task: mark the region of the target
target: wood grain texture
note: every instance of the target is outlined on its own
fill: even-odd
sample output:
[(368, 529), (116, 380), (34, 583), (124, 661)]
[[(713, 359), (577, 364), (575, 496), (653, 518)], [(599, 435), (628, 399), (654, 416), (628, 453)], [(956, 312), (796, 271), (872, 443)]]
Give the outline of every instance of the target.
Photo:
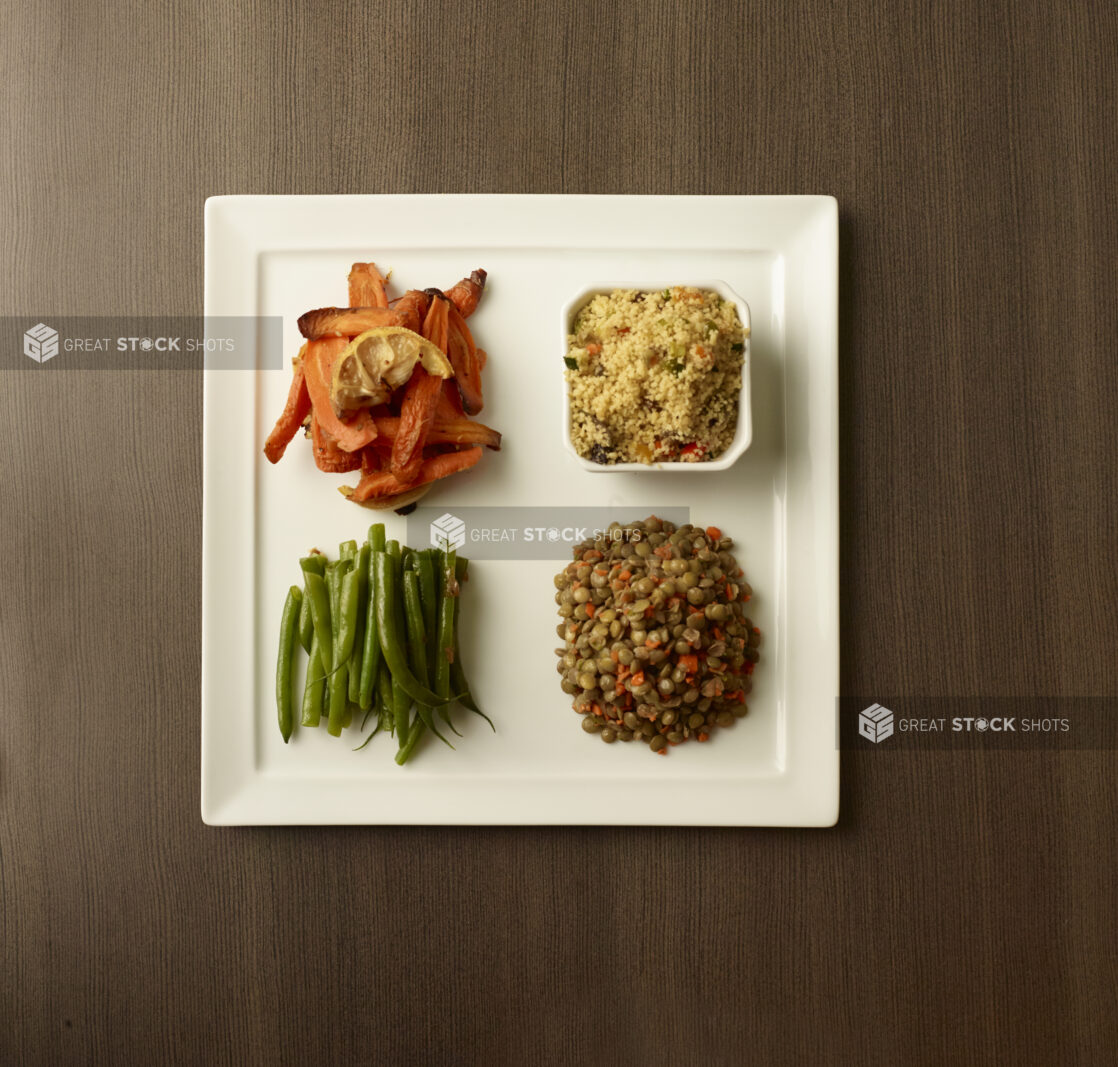
[[(842, 595), (844, 692), (854, 694), (1118, 695), (1116, 260), (1118, 253), (1118, 8), (1100, 3), (954, 0), (929, 6), (813, 0), (631, 4), (357, 3), (38, 4), (7, 0), (4, 8), (0, 225), (5, 313), (190, 313), (201, 309), (202, 199), (215, 193), (435, 192), (834, 193), (841, 208)], [(0, 479), (7, 578), (0, 627), (0, 1062), (417, 1063), (1106, 1063), (1118, 1044), (1115, 753), (857, 751), (843, 758), (843, 819), (834, 831), (207, 829), (198, 819), (201, 387), (193, 374), (4, 373), (0, 420), (8, 431)]]

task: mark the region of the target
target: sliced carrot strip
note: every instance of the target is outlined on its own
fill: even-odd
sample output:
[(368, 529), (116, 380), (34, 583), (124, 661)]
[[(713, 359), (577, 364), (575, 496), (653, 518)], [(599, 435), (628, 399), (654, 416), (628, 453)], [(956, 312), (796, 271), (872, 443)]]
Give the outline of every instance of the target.
[(464, 318), (452, 304), (449, 317), (448, 345), (446, 351), (452, 365), (464, 412), (469, 415), (476, 415), (482, 410), (483, 402), (480, 365), (475, 344)]
[(436, 344), (442, 352), (447, 353), (449, 318), (453, 306), (439, 290), (429, 290), (427, 295), (431, 297), (430, 303), (420, 331), (422, 336)]
[(387, 308), (388, 302), (385, 286), (387, 281), (380, 273), (373, 262), (367, 263), (354, 263), (348, 276), (349, 298), (350, 307), (364, 307)]
[(362, 454), (358, 452), (348, 452), (341, 449), (331, 435), (322, 426), (318, 420), (316, 413), (312, 412), (311, 419), (311, 431), (312, 447), (316, 466), (321, 470), (331, 473), (345, 473), (360, 468), (362, 464)]
[(429, 373), (417, 365), (413, 371), (402, 401), (397, 434), (394, 440), (391, 454), (390, 469), (398, 476), (416, 459), (420, 458), (434, 422), (439, 398), (442, 393), (442, 379)]
[(430, 297), (426, 292), (418, 290), (409, 290), (394, 303), (393, 310), (403, 318), (402, 324), (415, 332), (420, 331), (430, 303)]
[(388, 326), (407, 326), (404, 313), (385, 307), (370, 307), (336, 308), (332, 307), (312, 310), (299, 317), (298, 326), (303, 336), (310, 340), (332, 337), (353, 337), (369, 329)]
[(475, 311), (484, 290), (487, 276), (487, 272), (481, 269), (472, 272), (469, 277), (463, 279), (450, 289), (446, 291), (446, 296), (452, 301), (463, 318), (467, 318)]
[(445, 379), (443, 382), (442, 395), (439, 400), (437, 415), (440, 419), (449, 420), (463, 417), (464, 413), (458, 389), (453, 379)]
[[(401, 405), (399, 430), (392, 447), (390, 469), (401, 481), (410, 480), (418, 473), (419, 461), (436, 413), (439, 398), (442, 392), (442, 379), (430, 374), (417, 364), (409, 379)], [(452, 304), (440, 294), (432, 299), (422, 329), (422, 335), (445, 352), (447, 345), (448, 317)]]
[(265, 455), (272, 464), (276, 463), (283, 456), (287, 446), (294, 437), (310, 413), (312, 405), (305, 381), (304, 359), (306, 348), (305, 344), (296, 362), (293, 378), (284, 409), (267, 439), (264, 448)]
[[(437, 408), (435, 419), (427, 437), (427, 444), (479, 445), (500, 451), (502, 437), (499, 432), (485, 425), (460, 415), (446, 419)], [(377, 445), (391, 444), (399, 433), (400, 418), (396, 416), (375, 416), (378, 436)]]
[(327, 338), (308, 343), (304, 359), (306, 384), (316, 417), (323, 427), (344, 451), (357, 452), (376, 439), (377, 432), (375, 421), (368, 409), (359, 410), (350, 420), (344, 421), (337, 417), (330, 399), (330, 385), (334, 363), (347, 346), (347, 338)]

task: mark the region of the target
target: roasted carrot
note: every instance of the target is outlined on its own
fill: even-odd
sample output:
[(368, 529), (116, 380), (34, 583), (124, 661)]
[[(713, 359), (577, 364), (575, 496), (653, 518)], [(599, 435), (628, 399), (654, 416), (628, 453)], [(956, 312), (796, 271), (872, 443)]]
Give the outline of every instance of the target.
[(430, 297), (426, 292), (419, 290), (410, 290), (393, 303), (393, 310), (402, 316), (404, 325), (415, 332), (420, 332), (422, 324), (427, 313), (430, 302)]
[(483, 402), (481, 382), (481, 369), (476, 347), (464, 318), (452, 303), (449, 311), (447, 354), (454, 370), (454, 376), (464, 411), (468, 416), (477, 414), (482, 410)]
[(348, 276), (349, 298), (350, 306), (356, 308), (365, 307), (388, 308), (388, 301), (385, 288), (386, 280), (377, 269), (374, 263), (354, 263)]
[(417, 364), (408, 384), (401, 407), (398, 432), (393, 442), (390, 467), (394, 474), (400, 475), (414, 459), (421, 457), (435, 418), (438, 399), (442, 391), (442, 379), (429, 373)]
[(487, 276), (487, 272), (481, 269), (472, 272), (469, 277), (463, 279), (444, 294), (452, 301), (463, 318), (467, 318), (475, 311), (484, 290)]
[(304, 361), (306, 345), (304, 345), (295, 363), (293, 379), (284, 409), (267, 439), (264, 448), (265, 455), (271, 463), (276, 463), (283, 456), (286, 448), (310, 413), (312, 406), (305, 380)]
[[(427, 437), (427, 445), (449, 444), (458, 445), (482, 445), (493, 450), (501, 450), (501, 433), (489, 427), (460, 415), (445, 419), (440, 411), (436, 411), (436, 416)], [(400, 418), (395, 416), (376, 416), (375, 421), (378, 435), (375, 447), (394, 442), (399, 432)]]
[(317, 419), (342, 449), (351, 452), (358, 452), (376, 438), (376, 426), (369, 409), (360, 410), (352, 419), (343, 422), (334, 411), (330, 398), (330, 386), (334, 362), (348, 344), (345, 337), (314, 341), (307, 344), (304, 359), (306, 384)]
[(395, 309), (384, 307), (366, 307), (336, 308), (332, 307), (312, 310), (299, 317), (298, 326), (303, 336), (310, 340), (332, 337), (353, 337), (369, 329), (388, 326), (406, 326), (405, 316)]
[[(430, 374), (420, 365), (416, 365), (406, 387), (402, 402), (398, 433), (393, 443), (389, 470), (402, 481), (410, 480), (418, 473), (419, 463), (428, 434), (434, 421), (438, 401), (442, 391), (442, 379)], [(441, 294), (432, 294), (430, 306), (423, 324), (422, 335), (445, 352), (447, 344), (448, 316), (451, 303)]]
[(361, 468), (363, 455), (359, 452), (349, 452), (341, 449), (331, 435), (319, 423), (316, 413), (311, 413), (311, 435), (313, 452), (316, 465), (320, 470), (331, 473), (345, 473)]
[(480, 459), (482, 450), (479, 446), (462, 451), (446, 453), (423, 460), (417, 476), (411, 482), (403, 483), (389, 472), (373, 473), (363, 476), (357, 487), (346, 495), (358, 502), (396, 495), (474, 466)]
[(438, 400), (437, 417), (441, 419), (450, 420), (464, 417), (459, 391), (453, 379), (444, 379), (442, 387), (442, 394)]
[(445, 353), (447, 352), (450, 315), (454, 309), (452, 303), (439, 289), (428, 289), (425, 295), (431, 299), (420, 331), (423, 336), (434, 343)]
[[(365, 446), (361, 451), (361, 470), (363, 475), (367, 473), (379, 471), (383, 469), (383, 461), (377, 446), (377, 441), (372, 444)], [(378, 431), (378, 442), (380, 440)]]

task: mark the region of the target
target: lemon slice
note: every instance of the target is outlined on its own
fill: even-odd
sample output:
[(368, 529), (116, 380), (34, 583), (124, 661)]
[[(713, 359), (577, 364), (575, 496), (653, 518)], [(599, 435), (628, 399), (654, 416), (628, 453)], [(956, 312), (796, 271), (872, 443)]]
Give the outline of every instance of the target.
[(333, 364), (330, 396), (334, 408), (338, 413), (389, 402), (392, 391), (407, 383), (418, 362), (428, 373), (445, 379), (453, 376), (452, 365), (439, 347), (408, 328), (392, 326), (369, 329), (354, 338)]

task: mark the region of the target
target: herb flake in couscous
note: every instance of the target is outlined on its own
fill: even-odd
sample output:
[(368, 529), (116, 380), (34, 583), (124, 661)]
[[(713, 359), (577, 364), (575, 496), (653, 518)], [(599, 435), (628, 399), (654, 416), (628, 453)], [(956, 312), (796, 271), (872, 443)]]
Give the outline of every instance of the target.
[(713, 291), (679, 286), (650, 292), (627, 288), (597, 295), (576, 315), (565, 360), (570, 402), (570, 437), (576, 451), (585, 458), (601, 464), (627, 463), (702, 462), (715, 459), (730, 446), (736, 432), (746, 332), (734, 304)]

